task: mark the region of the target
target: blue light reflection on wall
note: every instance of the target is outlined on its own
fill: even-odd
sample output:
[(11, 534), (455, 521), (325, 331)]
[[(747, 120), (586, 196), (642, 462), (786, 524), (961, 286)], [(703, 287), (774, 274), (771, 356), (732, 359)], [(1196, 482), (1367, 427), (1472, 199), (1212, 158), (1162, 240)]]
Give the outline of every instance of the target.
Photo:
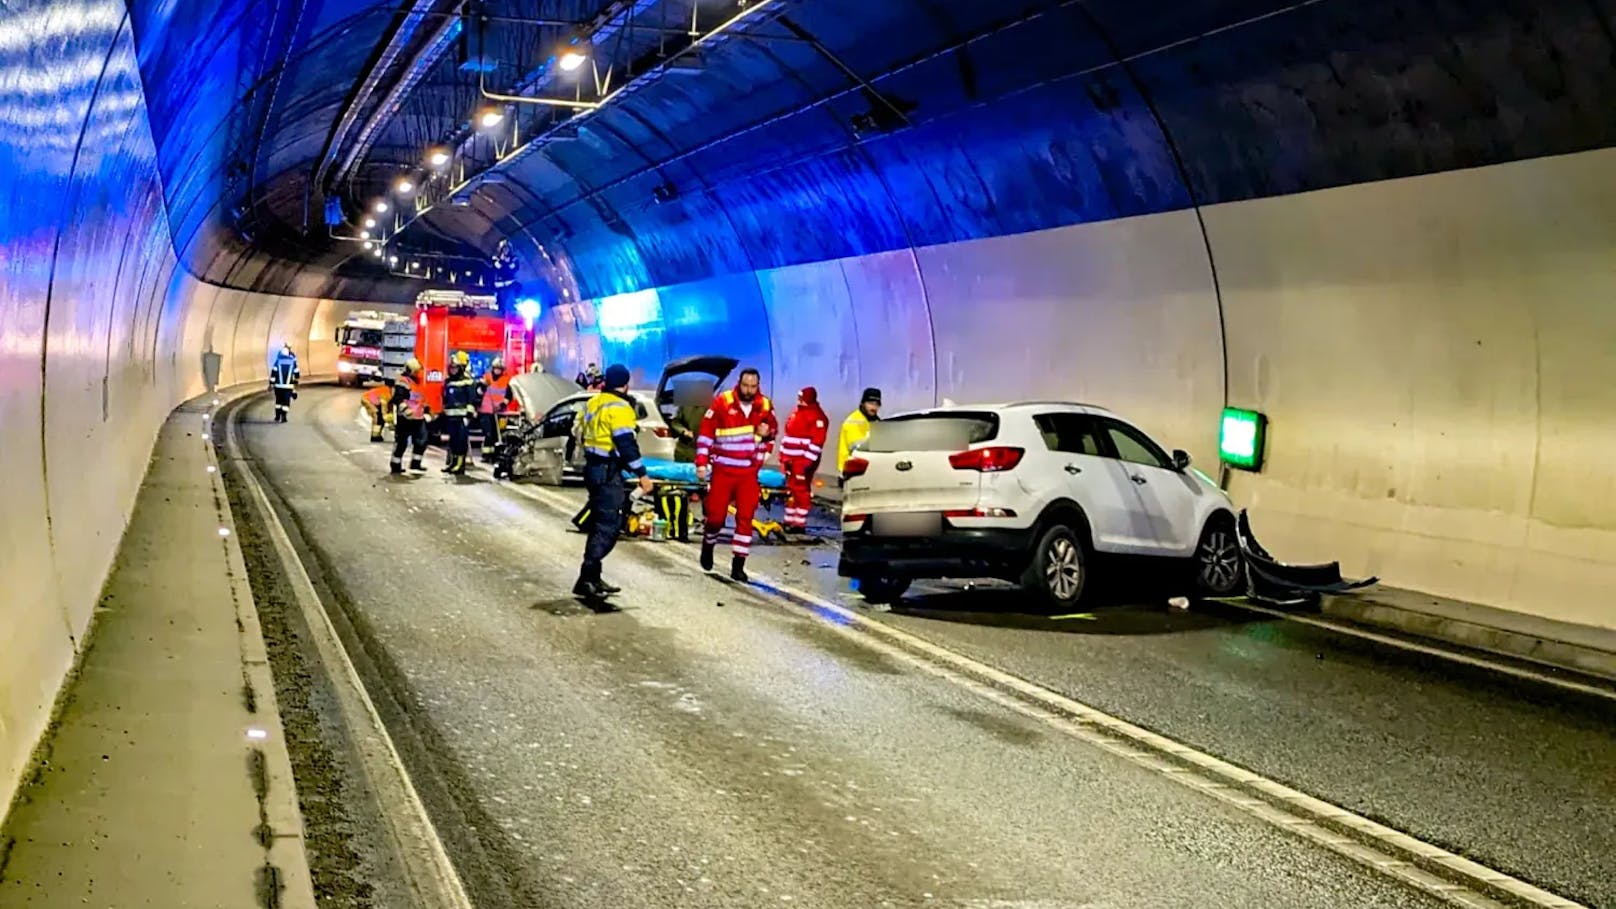
[(601, 298), (595, 304), (595, 329), (600, 336), (602, 364), (623, 363), (634, 373), (634, 384), (643, 387), (656, 381), (668, 356), (663, 324), (663, 312), (658, 292), (653, 289)]

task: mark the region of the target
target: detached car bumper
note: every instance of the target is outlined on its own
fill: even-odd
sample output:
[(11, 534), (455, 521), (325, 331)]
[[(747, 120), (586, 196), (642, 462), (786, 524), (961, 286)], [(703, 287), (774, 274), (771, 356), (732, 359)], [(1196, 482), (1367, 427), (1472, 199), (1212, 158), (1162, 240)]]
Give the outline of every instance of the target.
[(1033, 529), (980, 528), (950, 528), (939, 535), (920, 537), (875, 536), (864, 530), (844, 536), (838, 572), (841, 577), (880, 576), (915, 578), (1015, 577), (1025, 567), (1032, 544)]

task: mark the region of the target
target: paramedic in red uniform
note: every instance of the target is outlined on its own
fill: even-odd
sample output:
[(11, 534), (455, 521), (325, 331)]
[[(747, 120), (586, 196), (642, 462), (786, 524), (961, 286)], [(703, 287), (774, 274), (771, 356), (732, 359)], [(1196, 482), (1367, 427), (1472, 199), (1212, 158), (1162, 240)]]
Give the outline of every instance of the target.
[(715, 547), (732, 503), (736, 509), (736, 522), (732, 545), (732, 579), (747, 582), (744, 567), (752, 539), (754, 515), (760, 498), (759, 469), (767, 458), (779, 425), (770, 400), (760, 392), (760, 373), (754, 368), (743, 369), (736, 388), (717, 395), (703, 418), (697, 441), (696, 465), (698, 477), (705, 482), (710, 478), (710, 489), (705, 500), (705, 533), (700, 559), (703, 570), (713, 569)]
[(788, 493), (784, 524), (787, 533), (806, 533), (807, 520), (812, 506), (812, 483), (821, 459), (828, 432), (828, 417), (817, 401), (817, 389), (809, 385), (799, 392), (797, 406), (787, 420), (780, 441), (780, 462), (786, 477)]

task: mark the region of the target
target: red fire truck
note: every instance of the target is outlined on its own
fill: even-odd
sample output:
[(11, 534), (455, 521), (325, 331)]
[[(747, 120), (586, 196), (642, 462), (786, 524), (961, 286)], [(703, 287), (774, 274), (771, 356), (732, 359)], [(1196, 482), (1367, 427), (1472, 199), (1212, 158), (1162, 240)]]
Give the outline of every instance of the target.
[(506, 374), (515, 376), (528, 371), (533, 353), (533, 336), (530, 320), (515, 312), (503, 312), (494, 295), (472, 295), (457, 291), (432, 290), (421, 293), (417, 299), (415, 356), (422, 363), (428, 400), (434, 413), (441, 413), (443, 384), (447, 376), (450, 354), (464, 350), (470, 358), (468, 373), (474, 379), (484, 376), (494, 358), (503, 358)]

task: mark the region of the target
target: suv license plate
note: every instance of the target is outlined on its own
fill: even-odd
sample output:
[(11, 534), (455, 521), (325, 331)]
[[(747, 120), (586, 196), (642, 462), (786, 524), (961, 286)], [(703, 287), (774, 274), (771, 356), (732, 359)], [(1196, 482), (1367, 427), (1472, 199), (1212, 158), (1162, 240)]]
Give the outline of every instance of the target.
[(934, 513), (914, 513), (880, 514), (872, 516), (872, 533), (876, 536), (905, 537), (915, 537), (938, 536), (942, 531), (941, 514)]

